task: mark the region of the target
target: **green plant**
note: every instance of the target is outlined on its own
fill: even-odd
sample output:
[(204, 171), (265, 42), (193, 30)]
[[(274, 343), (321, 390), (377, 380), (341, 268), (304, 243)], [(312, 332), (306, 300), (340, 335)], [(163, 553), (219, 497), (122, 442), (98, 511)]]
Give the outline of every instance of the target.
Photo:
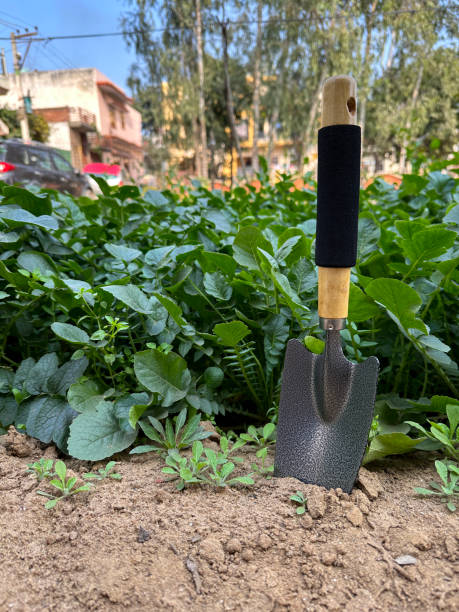
[(28, 469), (26, 471), (27, 473), (31, 473), (35, 474), (38, 482), (39, 482), (53, 475), (52, 469), (53, 467), (53, 460), (51, 459), (41, 458), (39, 461), (32, 463), (27, 464)]
[(446, 503), (448, 509), (453, 513), (456, 509), (455, 501), (459, 498), (459, 484), (457, 484), (459, 479), (459, 467), (457, 463), (450, 461), (441, 461), (437, 460), (435, 463), (436, 470), (441, 479), (442, 484), (433, 481), (428, 484), (432, 488), (428, 489), (417, 487), (414, 489), (419, 495), (428, 496), (439, 496), (442, 502)]
[(274, 471), (274, 464), (266, 465), (266, 460), (268, 452), (268, 447), (264, 447), (259, 449), (256, 453), (257, 458), (261, 459), (261, 465), (254, 463), (250, 464), (253, 471), (258, 473), (268, 479), (270, 479)]
[(250, 485), (254, 483), (250, 475), (229, 478), (235, 468), (235, 463), (242, 463), (242, 458), (234, 457), (229, 461), (229, 455), (245, 443), (239, 440), (230, 449), (227, 437), (221, 437), (220, 442), (220, 450), (217, 454), (213, 449), (203, 447), (202, 441), (194, 441), (192, 449), (192, 455), (190, 459), (181, 456), (177, 450), (170, 450), (165, 459), (167, 465), (162, 469), (163, 473), (172, 475), (178, 479), (177, 489), (181, 491), (184, 487), (194, 484), (210, 484), (214, 486), (223, 487), (241, 484)]
[(459, 404), (454, 405), (448, 404), (446, 407), (446, 413), (448, 420), (448, 424), (427, 420), (430, 425), (430, 430), (428, 430), (418, 423), (411, 421), (406, 421), (407, 424), (419, 431), (427, 438), (437, 443), (446, 455), (459, 462)]
[(112, 471), (117, 462), (111, 460), (104, 468), (100, 468), (96, 474), (91, 472), (83, 474), (83, 478), (87, 480), (103, 480), (107, 478), (118, 480), (122, 480), (122, 475), (118, 473), (113, 473)]
[(270, 422), (263, 426), (257, 428), (252, 425), (249, 426), (247, 432), (240, 435), (240, 438), (246, 442), (255, 445), (261, 449), (267, 446), (275, 443), (275, 433), (276, 427), (274, 423)]
[[(140, 192), (135, 186), (110, 187), (102, 182), (103, 192), (95, 201), (50, 191), (34, 192), (8, 185), (0, 185), (0, 386), (0, 433), (13, 425), (45, 443), (53, 441), (62, 452), (83, 460), (100, 461), (132, 446), (143, 432), (142, 422), (154, 429), (149, 416), (163, 423), (186, 408), (189, 413), (217, 419), (229, 412), (235, 431), (276, 421), (283, 359), (288, 338), (300, 337), (317, 352), (322, 346), (317, 325), (317, 277), (314, 255), (316, 192), (313, 176), (305, 176), (310, 189), (295, 189), (292, 177), (283, 174), (274, 185), (262, 174), (259, 187), (237, 187), (228, 192), (210, 191), (197, 183), (190, 188), (171, 183), (169, 190)], [(344, 352), (349, 359), (361, 362), (374, 353), (380, 361), (377, 406), (378, 423), (365, 461), (426, 446), (403, 423), (410, 420), (430, 429), (427, 420), (446, 423), (444, 404), (455, 404), (459, 375), (454, 356), (459, 350), (457, 265), (459, 260), (454, 244), (459, 224), (458, 182), (438, 164), (419, 173), (405, 174), (398, 190), (379, 179), (361, 191), (358, 256), (351, 283), (348, 330), (342, 334)]]
[(290, 497), (290, 500), (294, 501), (298, 506), (296, 509), (296, 514), (300, 515), (305, 513), (307, 506), (307, 499), (302, 492), (298, 490), (295, 494)]
[(68, 497), (84, 491), (89, 491), (93, 484), (88, 483), (76, 488), (75, 487), (77, 481), (77, 477), (66, 478), (67, 470), (65, 463), (58, 459), (55, 464), (55, 473), (58, 478), (50, 481), (49, 484), (54, 487), (60, 492), (59, 497), (43, 491), (38, 491), (36, 493), (50, 498), (45, 504), (45, 509), (51, 509), (60, 501)]
[(187, 421), (187, 409), (183, 408), (175, 419), (175, 428), (172, 419), (167, 417), (164, 428), (159, 420), (153, 417), (148, 417), (149, 423), (145, 421), (140, 421), (140, 426), (147, 437), (156, 444), (139, 446), (131, 450), (129, 454), (137, 454), (154, 451), (157, 452), (163, 452), (172, 449), (182, 449), (191, 446), (194, 441), (206, 439), (211, 433), (204, 430), (200, 425), (201, 415), (196, 414)]

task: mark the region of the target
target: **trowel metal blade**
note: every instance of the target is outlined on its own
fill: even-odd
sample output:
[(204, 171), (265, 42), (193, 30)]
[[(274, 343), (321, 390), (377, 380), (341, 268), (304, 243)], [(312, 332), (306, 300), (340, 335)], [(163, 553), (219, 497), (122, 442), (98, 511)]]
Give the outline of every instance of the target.
[(278, 423), (274, 475), (281, 477), (294, 477), (304, 482), (330, 488), (340, 488), (347, 493), (351, 492), (364, 454), (373, 415), (379, 365), (377, 357), (371, 357), (361, 363), (355, 364), (346, 359), (342, 351), (339, 331), (328, 332), (325, 352), (320, 355), (311, 353), (300, 341), (293, 339), (288, 343), (283, 371)]

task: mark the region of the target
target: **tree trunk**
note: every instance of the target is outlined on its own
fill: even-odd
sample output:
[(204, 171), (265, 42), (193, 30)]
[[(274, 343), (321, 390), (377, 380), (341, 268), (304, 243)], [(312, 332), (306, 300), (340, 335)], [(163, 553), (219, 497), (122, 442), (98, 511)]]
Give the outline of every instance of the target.
[(297, 169), (302, 175), (304, 171), (304, 159), (307, 147), (311, 140), (314, 126), (318, 111), (322, 87), (324, 79), (325, 79), (326, 71), (325, 67), (323, 67), (320, 74), (318, 86), (313, 95), (309, 112), (307, 125), (302, 139), (300, 142), (297, 164)]
[(268, 172), (271, 168), (271, 159), (275, 141), (277, 137), (277, 123), (279, 118), (281, 98), (284, 85), (285, 75), (285, 65), (287, 58), (289, 47), (289, 41), (286, 34), (283, 41), (281, 55), (279, 59), (279, 63), (276, 71), (277, 75), (276, 87), (275, 87), (273, 108), (269, 122), (268, 135), (268, 141), (267, 162)]
[(231, 130), (232, 138), (236, 148), (237, 153), (241, 166), (242, 174), (245, 180), (247, 177), (244, 162), (242, 155), (239, 138), (236, 127), (236, 123), (234, 111), (234, 108), (230, 78), (228, 60), (228, 48), (227, 27), (226, 23), (221, 23), (222, 33), (223, 59), (225, 79), (226, 100), (227, 112)]
[(421, 84), (423, 75), (424, 65), (425, 64), (421, 63), (419, 69), (417, 77), (411, 98), (410, 111), (406, 127), (406, 130), (401, 147), (400, 154), (400, 160), (399, 164), (401, 173), (406, 173), (406, 166), (407, 144), (409, 138), (411, 137), (410, 132), (412, 121), (412, 115), (416, 105), (419, 94)]
[(254, 173), (259, 172), (258, 149), (258, 135), (260, 119), (260, 90), (261, 76), (260, 72), (262, 37), (262, 0), (258, 0), (257, 7), (257, 30), (255, 56), (254, 71), (253, 111), (253, 138), (252, 161), (252, 168)]
[(361, 91), (360, 114), (361, 136), (361, 152), (363, 157), (366, 114), (366, 106), (370, 88), (370, 75), (371, 67), (369, 61), (371, 48), (372, 34), (372, 17), (377, 5), (377, 0), (374, 0), (370, 8), (370, 13), (365, 16), (365, 21), (367, 33), (365, 47), (363, 62), (363, 67), (362, 82), (360, 90)]
[(196, 27), (197, 49), (198, 70), (199, 80), (199, 112), (200, 136), (201, 176), (206, 179), (208, 178), (207, 143), (206, 132), (205, 110), (204, 87), (203, 47), (202, 36), (201, 5), (201, 0), (196, 0)]

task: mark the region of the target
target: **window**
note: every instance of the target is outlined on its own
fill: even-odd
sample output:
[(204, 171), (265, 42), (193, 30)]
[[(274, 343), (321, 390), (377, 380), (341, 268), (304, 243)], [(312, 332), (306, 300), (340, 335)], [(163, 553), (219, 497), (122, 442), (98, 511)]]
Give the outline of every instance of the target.
[(55, 153), (53, 153), (53, 158), (54, 164), (59, 171), (64, 172), (70, 173), (74, 171), (71, 165), (61, 156)]
[(125, 113), (123, 112), (120, 113), (121, 121), (121, 125), (122, 129), (125, 129)]
[(0, 161), (5, 161), (7, 149), (7, 145), (3, 143), (0, 143)]
[(50, 152), (43, 149), (39, 149), (29, 148), (29, 161), (30, 165), (32, 165), (49, 170), (54, 170), (54, 168), (51, 159)]
[(114, 107), (110, 106), (109, 108), (110, 126), (112, 128), (116, 128), (116, 115)]
[(7, 150), (6, 161), (13, 164), (26, 165), (28, 164), (27, 154), (27, 150), (24, 146), (16, 145), (9, 145)]

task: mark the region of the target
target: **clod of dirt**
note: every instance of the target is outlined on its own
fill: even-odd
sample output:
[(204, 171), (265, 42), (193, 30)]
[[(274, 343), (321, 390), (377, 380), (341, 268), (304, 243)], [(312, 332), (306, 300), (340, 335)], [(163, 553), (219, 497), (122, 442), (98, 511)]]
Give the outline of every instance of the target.
[(272, 543), (272, 539), (266, 534), (263, 533), (259, 536), (258, 541), (258, 546), (263, 550), (267, 550), (271, 547)]
[(300, 520), (301, 522), (301, 526), (305, 529), (311, 529), (314, 523), (312, 518), (309, 514), (306, 514), (302, 515)]
[(58, 453), (56, 447), (52, 445), (46, 448), (43, 453), (43, 457), (48, 458), (57, 459), (58, 457)]
[(358, 478), (358, 482), (360, 486), (364, 492), (370, 500), (375, 500), (379, 495), (382, 491), (382, 487), (380, 482), (377, 476), (365, 468), (361, 467), (359, 471)]
[(239, 539), (235, 538), (231, 538), (226, 544), (226, 549), (228, 553), (232, 554), (241, 552), (242, 548), (242, 545)]
[(223, 548), (221, 542), (215, 537), (210, 536), (204, 539), (201, 543), (199, 547), (199, 555), (210, 563), (219, 563), (223, 562), (225, 557)]
[(208, 432), (212, 432), (208, 439), (209, 440), (219, 441), (221, 436), (220, 435), (216, 430), (214, 425), (209, 421), (201, 421), (200, 424), (202, 428), (203, 429)]
[(325, 515), (326, 507), (326, 492), (316, 487), (310, 489), (310, 491), (307, 497), (307, 506), (310, 516), (315, 519), (321, 518)]
[(18, 432), (14, 426), (10, 426), (8, 430), (4, 445), (7, 452), (8, 453), (14, 456), (23, 458), (31, 456), (37, 448), (36, 441)]
[(363, 515), (360, 509), (356, 505), (352, 504), (346, 511), (345, 515), (349, 522), (356, 527), (360, 527), (363, 522)]
[(370, 502), (367, 496), (363, 492), (362, 490), (358, 489), (354, 489), (349, 499), (356, 504), (363, 514), (368, 515), (370, 511)]
[(331, 566), (334, 565), (337, 561), (337, 556), (335, 552), (330, 550), (328, 551), (324, 551), (321, 556), (321, 563), (327, 566)]
[(444, 541), (447, 554), (448, 558), (452, 561), (456, 560), (456, 559), (458, 555), (458, 542), (456, 537), (454, 536), (446, 536), (445, 541)]
[(137, 542), (142, 543), (146, 542), (147, 541), (151, 538), (150, 533), (141, 526), (140, 525), (138, 529)]
[(243, 550), (241, 556), (244, 561), (248, 562), (253, 560), (254, 558), (254, 554), (252, 550), (247, 548)]

